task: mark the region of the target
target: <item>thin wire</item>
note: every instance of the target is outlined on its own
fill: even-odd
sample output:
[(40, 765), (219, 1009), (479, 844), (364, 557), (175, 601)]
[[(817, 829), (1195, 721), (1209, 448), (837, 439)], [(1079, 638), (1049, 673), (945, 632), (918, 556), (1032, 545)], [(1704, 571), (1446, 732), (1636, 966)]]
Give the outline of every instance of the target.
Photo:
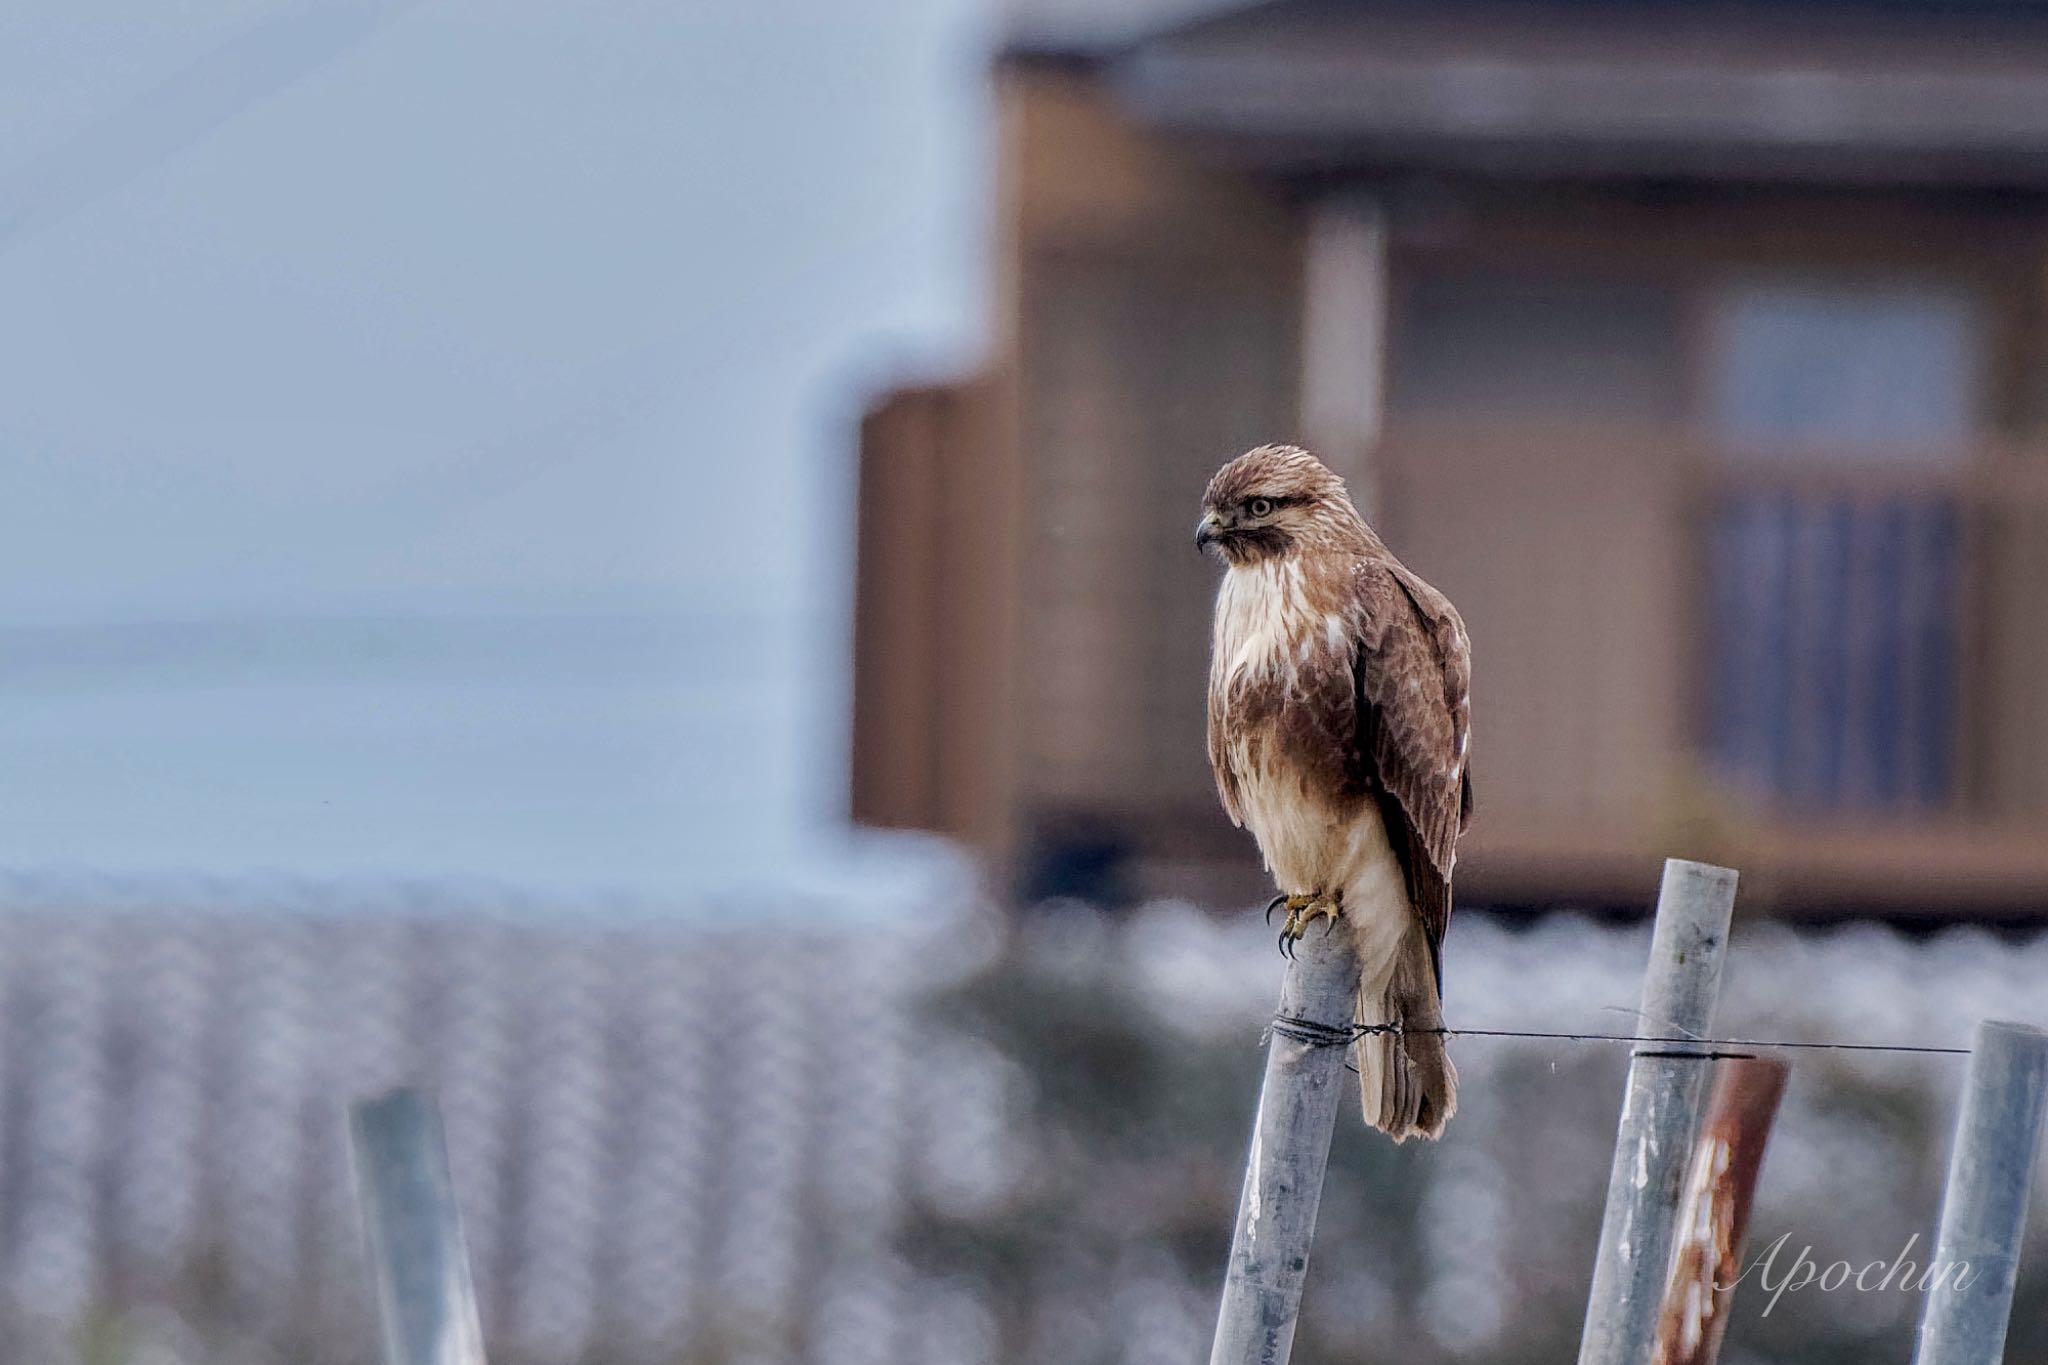
[[(1466, 1036), (1537, 1039), (1582, 1042), (1612, 1042), (1699, 1046), (1708, 1045), (1725, 1048), (1784, 1049), (1954, 1055), (1970, 1055), (1970, 1048), (1925, 1045), (1823, 1041), (1610, 1034), (1480, 1029), (1443, 1029), (1447, 1036)], [(1385, 1026), (1359, 1026), (1385, 1032)]]
[(1926, 1045), (1769, 1039), (1755, 1039), (1524, 1030), (1428, 1028), (1410, 1030), (1399, 1024), (1357, 1024), (1345, 1029), (1295, 1017), (1275, 1016), (1270, 1030), (1316, 1046), (1343, 1045), (1372, 1034), (1433, 1033), (1448, 1037), (1483, 1037), (1595, 1043), (1647, 1044), (1715, 1049), (1711, 1051), (1687, 1051), (1668, 1055), (1710, 1058), (1754, 1055), (1737, 1049), (1781, 1049), (1968, 1056), (1970, 1048)]

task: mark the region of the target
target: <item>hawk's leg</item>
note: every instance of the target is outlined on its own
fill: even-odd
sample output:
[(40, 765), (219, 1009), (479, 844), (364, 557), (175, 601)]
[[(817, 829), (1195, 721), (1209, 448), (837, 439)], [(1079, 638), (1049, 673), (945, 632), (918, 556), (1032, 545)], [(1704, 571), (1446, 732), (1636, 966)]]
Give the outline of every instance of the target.
[(1288, 913), (1279, 934), (1279, 947), (1283, 954), (1293, 957), (1293, 944), (1305, 936), (1310, 925), (1318, 918), (1328, 919), (1327, 934), (1342, 914), (1341, 891), (1326, 893), (1276, 896), (1267, 908), (1268, 922), (1273, 911), (1285, 905)]

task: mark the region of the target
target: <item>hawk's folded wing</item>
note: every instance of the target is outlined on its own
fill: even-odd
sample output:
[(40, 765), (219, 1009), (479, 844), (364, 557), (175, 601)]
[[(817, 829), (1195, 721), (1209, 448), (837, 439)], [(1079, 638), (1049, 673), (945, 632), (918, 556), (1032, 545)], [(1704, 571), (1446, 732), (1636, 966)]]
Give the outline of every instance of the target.
[(1451, 912), (1450, 884), (1458, 839), (1470, 815), (1469, 742), (1469, 646), (1458, 613), (1440, 593), (1389, 558), (1361, 561), (1354, 577), (1357, 622), (1355, 777), (1377, 794), (1389, 839), (1402, 863), (1412, 906), (1423, 923), (1435, 965)]

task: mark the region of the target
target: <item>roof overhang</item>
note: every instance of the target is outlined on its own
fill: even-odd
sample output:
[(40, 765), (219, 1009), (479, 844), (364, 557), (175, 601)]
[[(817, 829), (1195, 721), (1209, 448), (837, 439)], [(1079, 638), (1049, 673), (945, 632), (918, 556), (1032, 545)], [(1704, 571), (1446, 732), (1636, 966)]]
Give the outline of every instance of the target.
[(1912, 24), (1866, 9), (1856, 18), (1791, 10), (1544, 8), (1462, 6), (1422, 9), (1409, 5), (1315, 6), (1290, 19), (1286, 8), (1139, 42), (1103, 69), (1104, 78), (1138, 119), (1159, 129), (1202, 137), (1243, 159), (1276, 170), (1338, 167), (1519, 176), (1645, 176), (2048, 188), (2048, 26), (1951, 14), (1918, 17)]

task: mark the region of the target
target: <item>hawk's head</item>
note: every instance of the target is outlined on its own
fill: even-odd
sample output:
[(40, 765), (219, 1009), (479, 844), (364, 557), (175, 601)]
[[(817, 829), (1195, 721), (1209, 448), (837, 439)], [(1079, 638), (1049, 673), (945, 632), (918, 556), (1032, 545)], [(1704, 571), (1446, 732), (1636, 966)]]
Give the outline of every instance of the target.
[(1365, 530), (1340, 478), (1309, 453), (1293, 446), (1261, 446), (1231, 460), (1211, 479), (1203, 499), (1203, 515), (1196, 528), (1197, 548), (1217, 551), (1231, 566), (1242, 567), (1301, 549), (1356, 549)]

